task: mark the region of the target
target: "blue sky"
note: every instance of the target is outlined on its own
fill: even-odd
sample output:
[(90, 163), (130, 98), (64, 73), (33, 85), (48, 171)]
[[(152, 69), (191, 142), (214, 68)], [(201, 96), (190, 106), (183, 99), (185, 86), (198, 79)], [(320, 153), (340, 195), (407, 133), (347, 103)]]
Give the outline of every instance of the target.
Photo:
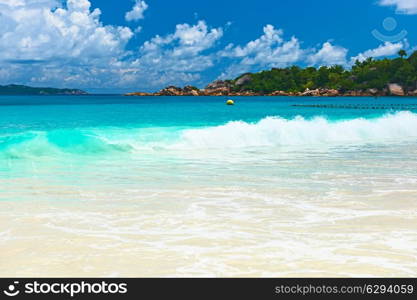
[(412, 52), (417, 44), (417, 0), (352, 0), (348, 1), (312, 0), (227, 0), (194, 1), (184, 0), (168, 1), (146, 0), (0, 0), (0, 84), (16, 83), (37, 86), (76, 87), (95, 92), (155, 91), (169, 84), (179, 85), (193, 84), (202, 87), (216, 79), (233, 78), (245, 72), (253, 72), (274, 67), (284, 67), (292, 65), (313, 66), (340, 64), (348, 67), (357, 59), (361, 60), (371, 56), (377, 58), (393, 56), (402, 48)]

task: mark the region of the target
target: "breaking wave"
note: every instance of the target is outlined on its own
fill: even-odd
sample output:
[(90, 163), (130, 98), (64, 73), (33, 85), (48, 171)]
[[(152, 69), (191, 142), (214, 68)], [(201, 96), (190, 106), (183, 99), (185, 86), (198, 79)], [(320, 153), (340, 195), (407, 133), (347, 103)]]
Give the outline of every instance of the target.
[(288, 146), (348, 143), (399, 142), (417, 138), (417, 114), (409, 112), (400, 112), (373, 119), (365, 119), (361, 118), (341, 121), (330, 121), (322, 117), (318, 117), (311, 119), (306, 119), (299, 117), (290, 120), (277, 117), (268, 117), (254, 124), (239, 121), (231, 122), (225, 125), (211, 128), (188, 130), (183, 133), (181, 145), (192, 147), (202, 148), (235, 147)]
[(326, 145), (339, 144), (353, 144), (403, 142), (417, 141), (417, 114), (409, 112), (400, 112), (373, 119), (365, 119), (361, 118), (349, 120), (331, 121), (323, 117), (308, 119), (297, 117), (293, 119), (286, 119), (278, 117), (267, 117), (256, 123), (248, 123), (241, 121), (235, 121), (219, 126), (187, 129), (179, 128), (127, 128), (91, 130), (59, 130), (44, 132), (27, 132), (15, 134), (0, 135), (0, 158), (28, 158), (66, 154), (71, 155), (95, 155), (113, 153), (133, 153), (151, 149), (163, 149), (180, 150), (261, 147)]

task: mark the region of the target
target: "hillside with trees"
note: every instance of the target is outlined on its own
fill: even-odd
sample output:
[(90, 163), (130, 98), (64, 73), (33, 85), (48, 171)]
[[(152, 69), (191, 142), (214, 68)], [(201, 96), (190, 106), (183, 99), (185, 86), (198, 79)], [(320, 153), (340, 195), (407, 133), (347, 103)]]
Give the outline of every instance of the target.
[[(350, 70), (338, 65), (329, 67), (323, 66), (319, 68), (312, 67), (302, 68), (295, 66), (287, 68), (278, 68), (253, 74), (245, 74), (231, 81), (232, 87), (232, 91), (236, 92), (249, 91), (267, 94), (275, 91), (294, 92), (303, 92), (307, 90), (324, 89), (333, 89), (341, 92), (354, 91), (378, 90), (380, 92), (386, 91), (388, 84), (395, 83), (404, 88), (405, 92), (415, 91), (417, 88), (417, 51), (412, 54), (409, 58), (405, 58), (406, 52), (403, 50), (398, 53), (400, 57), (393, 59), (389, 59), (375, 60), (371, 58), (361, 62), (357, 60)], [(245, 75), (246, 79), (243, 84), (239, 84), (239, 79), (244, 78)]]
[(187, 86), (183, 88), (172, 86), (167, 87), (156, 93), (130, 93), (129, 96), (255, 96), (259, 95), (274, 96), (417, 96), (417, 51), (407, 58), (407, 52), (403, 50), (398, 52), (399, 57), (392, 59), (387, 58), (379, 60), (369, 58), (363, 61), (356, 61), (351, 68), (347, 69), (340, 65), (302, 68), (298, 66), (293, 66), (286, 68), (276, 68), (256, 73), (247, 73), (231, 80), (218, 80), (209, 84), (206, 88), (201, 90), (192, 86)]
[(0, 95), (83, 95), (87, 94), (86, 92), (78, 89), (68, 89), (48, 88), (43, 88), (33, 87), (21, 85), (9, 85), (1, 86), (0, 84)]

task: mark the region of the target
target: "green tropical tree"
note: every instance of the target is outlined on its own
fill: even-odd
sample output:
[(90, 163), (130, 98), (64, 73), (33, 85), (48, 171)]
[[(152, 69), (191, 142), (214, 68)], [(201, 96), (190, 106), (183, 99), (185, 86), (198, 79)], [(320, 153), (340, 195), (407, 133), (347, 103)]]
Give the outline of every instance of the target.
[(242, 91), (248, 91), (264, 93), (268, 93), (276, 91), (295, 92), (303, 92), (307, 89), (324, 89), (329, 88), (344, 91), (375, 89), (383, 91), (389, 83), (397, 83), (408, 90), (415, 90), (417, 86), (417, 50), (406, 59), (407, 54), (405, 50), (402, 50), (398, 53), (400, 57), (392, 59), (387, 58), (379, 60), (371, 58), (361, 61), (356, 61), (352, 68), (346, 69), (342, 66), (334, 66), (310, 67), (302, 68), (298, 66), (292, 66), (285, 68), (274, 68), (268, 71), (264, 71), (248, 74), (252, 79), (241, 85), (234, 85), (237, 79), (231, 81), (233, 91), (237, 92)]
[(403, 57), (407, 56), (407, 52), (404, 50), (400, 50), (398, 53), (398, 54), (401, 58), (405, 58)]

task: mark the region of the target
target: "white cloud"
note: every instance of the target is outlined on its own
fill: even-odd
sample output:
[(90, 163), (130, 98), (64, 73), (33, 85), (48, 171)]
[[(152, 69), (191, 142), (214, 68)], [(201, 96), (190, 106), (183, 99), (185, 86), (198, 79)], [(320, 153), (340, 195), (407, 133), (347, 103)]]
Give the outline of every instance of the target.
[(32, 6), (33, 7), (45, 5), (53, 5), (57, 6), (62, 2), (58, 0), (0, 0), (0, 6), (5, 5), (12, 7)]
[(191, 79), (196, 80), (201, 76), (197, 73), (205, 70), (213, 65), (213, 55), (204, 53), (205, 51), (214, 47), (216, 43), (223, 35), (223, 30), (220, 28), (214, 28), (210, 29), (204, 21), (199, 21), (196, 25), (182, 24), (177, 25), (174, 33), (162, 37), (158, 35), (143, 44), (138, 53), (138, 57), (131, 65), (138, 70), (138, 76), (143, 73), (155, 85), (159, 85), (163, 83), (180, 82)]
[(134, 34), (128, 27), (103, 25), (100, 20), (101, 11), (97, 9), (92, 10), (89, 0), (68, 0), (65, 5), (52, 0), (0, 0), (0, 53), (0, 83), (22, 83), (36, 86), (47, 85), (60, 87), (69, 86), (84, 88), (98, 87), (121, 88), (138, 88), (159, 87), (166, 84), (187, 83), (200, 79), (200, 73), (213, 65), (214, 55), (205, 52), (213, 47), (223, 34), (222, 28), (210, 28), (203, 20), (194, 25), (186, 24), (177, 25), (174, 32), (165, 36), (156, 36), (143, 44), (136, 53), (127, 50), (126, 45)]
[(382, 6), (395, 6), (396, 8), (397, 13), (408, 14), (417, 14), (417, 0), (380, 0), (379, 3)]
[(266, 25), (263, 30), (264, 34), (259, 38), (253, 41), (251, 41), (244, 46), (236, 46), (235, 48), (233, 44), (229, 44), (226, 49), (222, 54), (223, 56), (228, 57), (246, 57), (250, 55), (256, 55), (259, 53), (272, 52), (274, 47), (282, 44), (283, 40), (282, 35), (283, 35), (283, 31), (279, 29), (275, 29), (273, 25)]
[(17, 62), (29, 60), (42, 61), (60, 60), (64, 59), (82, 61), (96, 60), (100, 58), (115, 57), (123, 55), (125, 46), (133, 34), (128, 27), (104, 26), (99, 20), (101, 13), (100, 9), (90, 10), (90, 2), (86, 0), (67, 0), (67, 8), (60, 7), (53, 1), (31, 0), (1, 0), (0, 31), (0, 50), (2, 54), (0, 60)]
[(279, 29), (275, 29), (272, 25), (265, 26), (263, 35), (257, 39), (248, 43), (244, 46), (237, 46), (230, 44), (222, 51), (218, 54), (224, 58), (238, 59), (238, 61), (229, 65), (219, 78), (223, 79), (228, 78), (233, 78), (246, 72), (254, 72), (268, 68), (281, 68), (296, 64), (323, 65), (329, 66), (332, 65), (347, 65), (347, 57), (348, 50), (339, 46), (333, 45), (329, 42), (325, 42), (320, 49), (302, 48), (300, 42), (295, 36), (286, 41), (283, 37), (283, 30)]
[(407, 48), (406, 44), (402, 42), (396, 43), (385, 42), (384, 44), (374, 49), (370, 49), (351, 58), (351, 63), (353, 63), (357, 60), (362, 62), (363, 61), (370, 57), (375, 58), (390, 56), (395, 55), (403, 48)]
[(136, 1), (131, 11), (127, 12), (125, 15), (126, 22), (127, 21), (137, 21), (144, 18), (144, 13), (148, 8), (149, 7), (147, 3), (145, 1), (141, 0), (136, 0)]
[(293, 36), (290, 40), (285, 41), (283, 37), (283, 30), (279, 29), (275, 29), (273, 25), (268, 25), (263, 28), (263, 35), (257, 39), (249, 42), (244, 46), (237, 46), (230, 44), (223, 50), (219, 52), (219, 57), (227, 58), (238, 59), (239, 61), (229, 66), (225, 72), (219, 77), (224, 78), (229, 78), (237, 76), (244, 72), (255, 71), (263, 68), (284, 67), (293, 64), (302, 59), (304, 52), (301, 48), (299, 40)]
[(56, 84), (60, 86), (70, 84), (85, 86), (98, 81), (103, 74), (111, 67), (115, 67), (128, 53), (124, 48), (133, 35), (129, 28), (120, 26), (104, 26), (100, 20), (101, 11), (97, 9), (91, 10), (91, 3), (87, 0), (68, 0), (65, 6), (61, 5), (60, 1), (44, 0), (0, 0), (0, 63), (0, 68), (5, 70), (0, 78), (4, 82), (22, 82), (35, 85), (44, 83)]
[(325, 66), (334, 65), (346, 65), (347, 61), (346, 62), (346, 58), (348, 50), (342, 47), (333, 45), (329, 42), (325, 42), (319, 50), (315, 53), (307, 57), (307, 62), (311, 65)]
[(83, 13), (89, 13), (90, 7), (91, 7), (91, 3), (87, 0), (67, 0), (67, 4), (68, 10), (73, 11), (77, 11)]
[(138, 26), (134, 31), (135, 34), (140, 34), (138, 33), (142, 32), (143, 27), (142, 26)]

